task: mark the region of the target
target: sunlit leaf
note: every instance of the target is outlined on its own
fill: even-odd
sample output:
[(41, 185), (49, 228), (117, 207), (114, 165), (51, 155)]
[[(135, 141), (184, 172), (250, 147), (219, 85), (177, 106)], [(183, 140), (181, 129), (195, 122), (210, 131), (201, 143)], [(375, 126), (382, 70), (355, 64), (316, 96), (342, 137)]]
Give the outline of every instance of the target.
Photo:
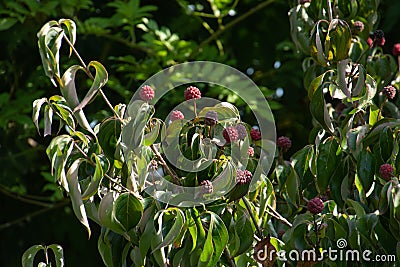
[(143, 207), (141, 201), (137, 197), (130, 193), (123, 193), (115, 200), (114, 209), (116, 219), (121, 223), (125, 230), (127, 232), (136, 226), (139, 222), (142, 217), (143, 211)]
[(90, 71), (90, 67), (94, 67), (96, 71), (95, 74), (94, 80), (91, 87), (85, 96), (79, 104), (74, 108), (74, 112), (84, 108), (93, 98), (103, 86), (107, 83), (108, 79), (108, 74), (104, 66), (99, 62), (95, 61), (91, 61), (88, 65), (87, 67)]
[(26, 250), (23, 254), (22, 257), (22, 267), (33, 267), (34, 259), (37, 253), (41, 250), (45, 251), (45, 247), (41, 245), (34, 245)]
[(50, 245), (47, 247), (52, 250), (54, 254), (56, 263), (56, 267), (63, 267), (64, 265), (64, 260), (63, 249), (60, 245), (54, 244)]

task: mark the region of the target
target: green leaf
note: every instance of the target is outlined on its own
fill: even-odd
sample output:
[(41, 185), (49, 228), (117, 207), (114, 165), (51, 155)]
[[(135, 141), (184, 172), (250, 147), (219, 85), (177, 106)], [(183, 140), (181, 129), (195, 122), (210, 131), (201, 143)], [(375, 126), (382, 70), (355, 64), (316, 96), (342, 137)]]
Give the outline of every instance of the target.
[(347, 139), (347, 143), (348, 147), (354, 156), (357, 158), (359, 154), (363, 147), (362, 142), (361, 142), (369, 129), (369, 125), (365, 125), (349, 130), (346, 135)]
[(254, 240), (254, 232), (255, 232), (251, 222), (250, 216), (247, 210), (244, 208), (238, 205), (238, 209), (236, 210), (235, 217), (234, 221), (235, 221), (234, 227), (236, 232), (240, 239), (240, 245), (236, 251), (231, 251), (233, 257), (235, 257), (239, 255), (244, 253), (250, 249)]
[(196, 247), (197, 243), (197, 239), (198, 231), (196, 223), (191, 214), (189, 210), (186, 210), (185, 212), (186, 224), (192, 239), (192, 249), (189, 251), (192, 252)]
[(296, 171), (294, 170), (292, 166), (290, 166), (290, 171), (287, 177), (285, 184), (285, 188), (290, 200), (294, 206), (298, 206), (297, 205), (300, 201), (299, 195), (300, 196), (299, 192), (300, 186), (299, 178)]
[(141, 201), (131, 193), (122, 193), (116, 200), (114, 206), (115, 212), (115, 216), (124, 228), (126, 232), (127, 232), (136, 226), (139, 222), (143, 214), (143, 207)]
[(127, 115), (130, 117), (130, 121), (123, 127), (121, 136), (122, 142), (128, 150), (133, 152), (138, 153), (141, 145), (142, 145), (144, 137), (144, 131), (146, 126), (148, 122), (151, 118), (154, 113), (154, 106), (148, 104), (148, 103), (141, 101), (137, 101), (137, 103), (131, 105)]
[(308, 15), (306, 9), (302, 5), (298, 5), (292, 8), (289, 12), (289, 19), (290, 23), (291, 31), (290, 31), (292, 39), (296, 46), (297, 50), (298, 50), (307, 55), (309, 55), (310, 51), (310, 42), (308, 34), (310, 29), (312, 28), (313, 23), (312, 19)]
[(361, 151), (358, 159), (357, 168), (357, 175), (364, 190), (364, 192), (368, 192), (371, 187), (373, 183), (375, 171), (375, 167), (376, 161), (374, 156), (371, 152), (367, 150), (362, 150), (364, 151)]
[(377, 90), (377, 85), (375, 80), (368, 74), (367, 73), (365, 82), (366, 86), (366, 93), (359, 99), (358, 108), (359, 109), (361, 109), (366, 106), (371, 104), (372, 102), (372, 100), (376, 94)]
[(48, 248), (52, 249), (52, 250), (54, 254), (56, 263), (56, 267), (63, 267), (64, 265), (64, 260), (63, 249), (60, 245), (54, 244), (50, 245), (49, 244)]
[(54, 110), (58, 113), (60, 117), (71, 129), (75, 129), (75, 122), (72, 114), (73, 114), (71, 109), (67, 106), (63, 104), (53, 103), (51, 105)]
[[(61, 19), (57, 22), (60, 26), (65, 25), (67, 32), (68, 38), (72, 45), (74, 45), (76, 40), (76, 25), (74, 21), (70, 19)], [(70, 47), (70, 56), (71, 56), (73, 51), (72, 47)]]
[(153, 144), (156, 140), (159, 134), (162, 122), (160, 119), (154, 118), (149, 121), (150, 127), (150, 132), (144, 135), (144, 138), (143, 143), (145, 146), (149, 146)]
[(40, 98), (42, 99), (37, 99), (33, 102), (33, 106), (32, 119), (37, 129), (39, 134), (40, 134), (39, 127), (39, 122), (40, 110), (43, 104), (46, 103), (47, 99), (45, 98)]
[(73, 208), (75, 215), (78, 219), (87, 229), (89, 238), (90, 238), (91, 232), (84, 205), (83, 204), (80, 186), (78, 180), (78, 175), (79, 165), (86, 159), (80, 158), (73, 162), (68, 171), (66, 175), (67, 179), (70, 196)]
[(351, 43), (351, 33), (350, 28), (346, 22), (346, 21), (338, 19), (334, 19), (329, 23), (328, 33), (325, 40), (325, 53), (329, 61), (338, 62), (347, 58), (348, 57), (348, 53), (350, 49)]
[(10, 17), (6, 17), (8, 18), (1, 18), (0, 21), (0, 31), (4, 31), (10, 28), (15, 25), (18, 21), (18, 19)]
[(158, 221), (160, 228), (160, 229), (157, 234), (161, 234), (162, 220), (163, 216), (162, 215), (167, 212), (172, 212), (176, 214), (174, 220), (174, 222), (171, 228), (162, 241), (153, 251), (158, 250), (166, 246), (171, 245), (177, 236), (178, 236), (182, 229), (184, 225), (185, 221), (184, 212), (177, 208), (169, 208), (166, 210), (164, 210), (159, 213), (161, 215), (158, 217)]
[(104, 66), (99, 62), (95, 61), (91, 61), (86, 68), (90, 69), (90, 67), (94, 67), (96, 72), (91, 88), (89, 90), (86, 95), (80, 103), (75, 107), (73, 111), (75, 112), (79, 110), (84, 108), (93, 98), (103, 86), (107, 83), (108, 79), (108, 74)]
[(115, 152), (117, 145), (121, 132), (121, 123), (118, 119), (112, 118), (110, 118), (101, 123), (98, 134), (98, 140), (101, 147), (104, 153), (107, 157), (111, 159), (115, 159)]
[(51, 130), (52, 120), (53, 112), (52, 108), (51, 108), (47, 105), (46, 107), (45, 105), (44, 116), (44, 136), (51, 135)]
[[(79, 101), (76, 88), (75, 81), (76, 72), (79, 70), (84, 70), (83, 67), (77, 65), (73, 65), (66, 70), (61, 79), (60, 90), (68, 105), (71, 110), (75, 110), (75, 108), (79, 105)], [(95, 135), (95, 134), (91, 128), (89, 123), (86, 117), (81, 109), (73, 113), (78, 122), (84, 129), (88, 131), (92, 134)]]
[(108, 230), (106, 228), (102, 227), (101, 232), (98, 239), (98, 250), (101, 256), (104, 263), (107, 267), (111, 267), (113, 266), (112, 259), (112, 254), (111, 245), (107, 237)]
[(394, 143), (393, 133), (390, 127), (385, 127), (380, 133), (379, 143), (380, 151), (381, 156), (384, 162), (388, 162), (387, 161), (391, 156), (393, 151)]
[(126, 239), (120, 235), (113, 232), (103, 227), (100, 235), (98, 241), (98, 249), (105, 265), (109, 267), (115, 267), (126, 266), (126, 260), (128, 251), (126, 249), (128, 244), (129, 244), (128, 249), (130, 245)]
[(370, 106), (369, 114), (369, 118), (368, 123), (370, 126), (374, 126), (376, 122), (377, 122), (379, 118), (378, 117), (380, 114), (380, 109), (374, 104)]
[(98, 209), (98, 215), (101, 225), (109, 228), (113, 231), (119, 234), (123, 234), (125, 231), (124, 227), (122, 226), (120, 222), (116, 219), (114, 211), (114, 197), (112, 192), (108, 192), (101, 200)]
[(95, 171), (93, 177), (92, 177), (88, 187), (87, 187), (85, 191), (82, 195), (82, 199), (85, 200), (89, 199), (91, 197), (97, 193), (100, 184), (104, 175), (108, 170), (109, 166), (108, 160), (102, 155), (97, 155), (93, 154), (92, 159), (93, 157), (96, 164), (95, 169)]
[(65, 167), (66, 163), (68, 159), (71, 154), (74, 147), (74, 141), (72, 137), (68, 135), (60, 135), (54, 138), (53, 138), (46, 150), (46, 154), (47, 154), (51, 162), (51, 173), (55, 178), (65, 189), (68, 193), (68, 185), (66, 180)]
[(203, 266), (212, 267), (216, 266), (217, 263), (222, 255), (223, 251), (227, 244), (229, 237), (228, 232), (222, 219), (216, 214), (210, 211), (206, 213), (210, 215), (210, 219), (209, 226), (205, 243), (202, 251), (200, 257), (200, 261), (198, 262), (198, 266)]
[(34, 259), (38, 251), (43, 250), (45, 251), (45, 247), (41, 245), (34, 245), (26, 250), (23, 254), (22, 257), (22, 267), (33, 267)]
[(354, 209), (356, 216), (360, 218), (366, 214), (366, 213), (363, 207), (357, 202), (351, 199), (347, 199), (346, 202), (346, 204)]
[(319, 20), (319, 21), (315, 23), (314, 27), (311, 34), (311, 56), (321, 65), (325, 67), (329, 66), (328, 65), (327, 57), (324, 52), (325, 50), (322, 44), (322, 42), (321, 37), (323, 40), (324, 36), (324, 32), (322, 28), (323, 27), (322, 23), (327, 23), (327, 21), (323, 20)]
[(312, 115), (324, 129), (332, 133), (334, 132), (334, 130), (332, 122), (328, 111), (326, 105), (322, 89), (322, 86), (319, 86), (314, 93), (311, 98), (310, 106), (310, 110)]
[(323, 143), (319, 145), (316, 157), (316, 166), (317, 170), (316, 175), (316, 179), (319, 190), (319, 192), (325, 192), (334, 172), (337, 167), (338, 162), (341, 156), (339, 149), (339, 145), (335, 138), (329, 138)]

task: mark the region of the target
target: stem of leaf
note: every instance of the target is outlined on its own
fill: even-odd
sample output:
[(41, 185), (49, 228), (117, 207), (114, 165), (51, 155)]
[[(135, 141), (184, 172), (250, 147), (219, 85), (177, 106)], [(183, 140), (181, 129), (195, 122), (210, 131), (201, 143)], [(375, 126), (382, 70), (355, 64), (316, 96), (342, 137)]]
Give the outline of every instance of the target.
[(317, 226), (316, 220), (316, 216), (317, 215), (313, 214), (313, 220), (314, 228), (314, 232), (316, 237), (315, 248), (316, 254), (319, 250), (319, 230)]
[(178, 185), (180, 185), (180, 182), (177, 175), (171, 170), (165, 161), (162, 156), (157, 150), (154, 146), (155, 145), (151, 145), (150, 148), (151, 148), (153, 152), (159, 160), (168, 174), (170, 175), (174, 182)]
[(225, 257), (230, 265), (232, 267), (236, 267), (236, 266), (235, 262), (230, 253), (227, 247), (225, 247), (224, 250)]
[(290, 227), (292, 227), (292, 224), (285, 218), (273, 209), (273, 207), (268, 204), (267, 203), (267, 208), (266, 212), (273, 217), (278, 220)]
[(249, 202), (245, 196), (243, 196), (242, 199), (251, 218), (253, 223), (256, 228), (256, 233), (259, 238), (262, 239), (263, 235), (262, 236), (262, 232), (255, 218), (252, 210), (251, 209)]
[[(81, 64), (87, 74), (90, 78), (92, 80), (94, 80), (94, 78), (84, 61), (77, 51), (74, 46), (69, 39), (65, 34), (63, 34), (63, 38), (68, 44)], [(113, 107), (104, 93), (100, 87), (99, 91), (102, 97), (106, 103), (107, 105), (112, 111), (116, 117), (120, 120), (122, 120), (118, 113), (115, 111)]]

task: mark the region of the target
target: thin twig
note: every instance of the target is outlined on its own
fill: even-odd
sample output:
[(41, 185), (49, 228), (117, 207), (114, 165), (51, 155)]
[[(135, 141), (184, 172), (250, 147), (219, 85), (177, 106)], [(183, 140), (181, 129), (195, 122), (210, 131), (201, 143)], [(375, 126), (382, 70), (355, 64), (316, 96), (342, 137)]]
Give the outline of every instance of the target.
[(200, 52), (201, 48), (208, 44), (217, 38), (228, 29), (232, 27), (248, 17), (253, 14), (262, 9), (275, 2), (275, 0), (269, 0), (259, 4), (242, 15), (233, 20), (225, 25), (225, 26), (220, 28), (213, 34), (199, 45), (197, 50), (192, 54), (188, 57), (192, 57), (194, 56), (199, 52)]
[(236, 267), (236, 266), (235, 262), (230, 253), (228, 248), (226, 247), (225, 246), (224, 251), (225, 257), (230, 265), (232, 267)]
[(270, 210), (266, 210), (267, 213), (276, 219), (280, 221), (290, 227), (292, 227), (292, 224), (285, 218), (273, 209), (273, 207), (268, 204), (267, 203), (267, 208)]
[(66, 205), (70, 201), (64, 201), (55, 204), (50, 207), (47, 207), (36, 211), (21, 217), (17, 219), (10, 222), (5, 223), (0, 225), (0, 231), (4, 229), (8, 228), (16, 224), (23, 223), (21, 222), (27, 221), (34, 217), (35, 217), (44, 213), (52, 210)]
[(54, 204), (31, 199), (25, 197), (21, 195), (16, 193), (10, 192), (1, 186), (0, 187), (0, 192), (4, 194), (5, 195), (23, 202), (39, 206), (46, 207), (48, 208), (53, 206)]
[(262, 239), (263, 235), (262, 236), (262, 232), (255, 218), (252, 210), (251, 209), (249, 202), (245, 196), (241, 198), (242, 199), (251, 218), (255, 227), (256, 227), (257, 233), (256, 233), (259, 238)]
[[(68, 44), (83, 67), (84, 67), (85, 71), (92, 81), (94, 78), (89, 69), (80, 55), (71, 42), (65, 34), (63, 34), (63, 38)], [(114, 109), (112, 105), (100, 87), (98, 91), (99, 91), (102, 97), (108, 106), (112, 111), (116, 117), (120, 120), (121, 120), (120, 116), (119, 115)]]
[(157, 150), (154, 146), (155, 145), (151, 145), (150, 148), (151, 148), (153, 152), (159, 160), (168, 174), (170, 175), (174, 182), (178, 185), (180, 185), (180, 182), (178, 177), (169, 167), (165, 161), (162, 156)]

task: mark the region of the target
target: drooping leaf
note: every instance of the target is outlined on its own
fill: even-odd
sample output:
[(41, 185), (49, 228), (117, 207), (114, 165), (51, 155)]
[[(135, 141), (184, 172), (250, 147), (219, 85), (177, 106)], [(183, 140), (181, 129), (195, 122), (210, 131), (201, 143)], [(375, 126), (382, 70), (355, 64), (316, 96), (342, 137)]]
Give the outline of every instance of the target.
[(22, 267), (33, 267), (34, 259), (37, 253), (41, 250), (45, 251), (45, 247), (41, 245), (36, 245), (32, 246), (25, 251), (22, 256)]
[(332, 123), (326, 104), (323, 93), (322, 86), (319, 86), (316, 90), (312, 96), (310, 106), (310, 110), (312, 115), (324, 129), (332, 133), (334, 132), (333, 124)]
[(79, 158), (73, 162), (68, 171), (66, 175), (72, 205), (75, 215), (78, 219), (87, 229), (89, 238), (90, 238), (91, 232), (84, 205), (82, 199), (81, 191), (78, 179), (78, 172), (80, 164), (86, 160), (82, 158)]
[(346, 21), (339, 19), (334, 19), (329, 23), (328, 33), (325, 40), (325, 53), (329, 61), (338, 62), (347, 58), (348, 57), (348, 53), (350, 49), (351, 43), (351, 32), (349, 27)]
[(90, 71), (90, 67), (94, 67), (96, 71), (95, 74), (94, 80), (91, 86), (91, 87), (85, 96), (79, 104), (75, 107), (73, 111), (75, 112), (84, 108), (93, 98), (103, 86), (107, 83), (108, 79), (108, 74), (104, 66), (99, 62), (95, 61), (91, 61), (87, 67)]
[(214, 213), (209, 211), (207, 212), (210, 216), (209, 226), (205, 243), (202, 251), (200, 257), (198, 264), (199, 267), (201, 266), (214, 267), (219, 260), (228, 241), (229, 237), (228, 232), (223, 221), (218, 215)]
[(48, 100), (45, 98), (40, 98), (42, 99), (37, 99), (33, 102), (33, 106), (32, 119), (37, 129), (39, 134), (40, 134), (39, 127), (39, 120), (40, 112), (42, 105)]
[(361, 151), (358, 159), (357, 168), (357, 174), (359, 178), (361, 184), (365, 192), (368, 192), (372, 185), (374, 179), (375, 169), (375, 163), (376, 161), (374, 156), (371, 152), (367, 150), (362, 150), (364, 151)]
[[(76, 25), (74, 21), (70, 19), (60, 19), (58, 22), (58, 23), (61, 27), (63, 24), (66, 28), (67, 32), (67, 34), (72, 45), (74, 45), (76, 40)], [(70, 56), (72, 55), (72, 51), (73, 51), (72, 47), (70, 47)]]
[(319, 145), (316, 157), (316, 166), (317, 170), (316, 175), (316, 179), (320, 192), (325, 192), (334, 172), (337, 167), (338, 162), (341, 156), (340, 151), (338, 151), (339, 145), (335, 138), (330, 138)]
[[(175, 215), (174, 222), (171, 228), (162, 241), (154, 250), (158, 250), (162, 248), (171, 244), (179, 234), (181, 231), (184, 225), (185, 221), (184, 212), (177, 208), (169, 208), (169, 209), (162, 211), (161, 214), (162, 214), (166, 212), (172, 212), (177, 215)], [(162, 216), (160, 216), (159, 219), (159, 225), (162, 225)]]
[(109, 164), (108, 160), (103, 156), (105, 155), (99, 155), (93, 154), (92, 158), (94, 158), (95, 166), (95, 171), (88, 186), (85, 191), (82, 195), (82, 200), (86, 200), (93, 196), (97, 193), (99, 186), (105, 174), (108, 170), (110, 164)]
[(64, 265), (64, 260), (63, 249), (60, 245), (54, 244), (50, 245), (47, 247), (49, 248), (53, 251), (55, 258), (56, 263), (56, 267), (63, 267)]
[(104, 196), (100, 202), (98, 209), (98, 215), (101, 225), (109, 228), (113, 231), (119, 234), (124, 234), (125, 230), (122, 224), (116, 219), (114, 211), (114, 201), (115, 203), (114, 197), (112, 192), (109, 192)]

